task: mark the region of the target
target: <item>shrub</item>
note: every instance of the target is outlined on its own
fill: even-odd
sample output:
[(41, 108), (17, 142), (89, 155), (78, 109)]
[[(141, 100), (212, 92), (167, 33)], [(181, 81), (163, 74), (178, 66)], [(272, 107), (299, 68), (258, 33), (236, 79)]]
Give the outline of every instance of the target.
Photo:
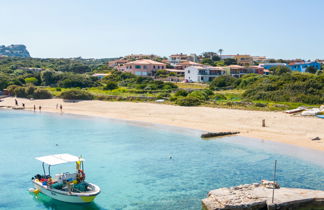
[(235, 87), (235, 83), (237, 79), (237, 78), (230, 76), (218, 76), (220, 77), (216, 77), (210, 84), (209, 88), (212, 90), (222, 89), (226, 88), (228, 89), (233, 88)]
[(26, 98), (27, 96), (26, 89), (23, 87), (18, 87), (14, 89), (14, 95), (18, 97)]
[(188, 95), (189, 94), (186, 90), (182, 89), (179, 90), (175, 92), (175, 96), (179, 97), (177, 96), (183, 96), (184, 97)]
[(60, 97), (64, 99), (73, 100), (92, 100), (94, 98), (94, 94), (93, 96), (92, 94), (85, 91), (79, 90), (71, 90), (67, 91), (66, 91), (62, 93), (61, 93)]
[(291, 73), (291, 69), (289, 67), (285, 66), (274, 66), (275, 67), (271, 67), (269, 70), (272, 74), (277, 75), (281, 75), (287, 73)]
[(116, 82), (112, 81), (108, 81), (105, 86), (104, 89), (105, 90), (113, 90), (118, 88), (118, 86)]
[(217, 100), (225, 100), (228, 98), (224, 97), (226, 96), (220, 93), (216, 93), (214, 99)]
[(47, 90), (41, 89), (36, 89), (33, 94), (33, 98), (38, 99), (48, 99), (52, 98), (52, 94)]
[(200, 99), (198, 100), (204, 101), (209, 99), (209, 95), (204, 91), (198, 90), (191, 92), (188, 96), (194, 97)]
[(170, 97), (170, 94), (168, 93), (162, 93), (158, 94), (157, 98), (161, 99), (165, 98)]
[(176, 100), (176, 104), (177, 104), (181, 106), (197, 106), (201, 104), (201, 102), (199, 98), (192, 96), (186, 96), (188, 97), (183, 97), (179, 98)]

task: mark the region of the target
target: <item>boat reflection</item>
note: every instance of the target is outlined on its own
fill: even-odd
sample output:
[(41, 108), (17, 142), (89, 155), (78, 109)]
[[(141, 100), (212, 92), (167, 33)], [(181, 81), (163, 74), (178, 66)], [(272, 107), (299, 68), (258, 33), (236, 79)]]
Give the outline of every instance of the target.
[(39, 204), (44, 206), (46, 209), (57, 210), (72, 210), (70, 209), (77, 210), (104, 210), (106, 209), (99, 206), (94, 202), (83, 204), (76, 204), (59, 201), (51, 198), (41, 193), (40, 193), (36, 195), (33, 195), (33, 199)]

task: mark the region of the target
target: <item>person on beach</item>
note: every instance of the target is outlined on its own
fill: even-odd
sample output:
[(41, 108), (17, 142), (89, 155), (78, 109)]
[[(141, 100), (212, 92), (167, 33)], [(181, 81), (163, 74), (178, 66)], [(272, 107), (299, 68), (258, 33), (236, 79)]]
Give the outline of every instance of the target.
[(39, 111), (41, 111), (42, 107), (40, 105), (39, 107)]
[(62, 113), (62, 111), (63, 107), (61, 103), (60, 105), (60, 109)]
[(36, 110), (36, 106), (34, 104), (34, 108), (33, 106), (34, 109), (34, 113)]
[(15, 105), (18, 106), (18, 102), (16, 98), (15, 101)]
[(22, 105), (23, 109), (25, 109), (25, 104), (23, 102)]

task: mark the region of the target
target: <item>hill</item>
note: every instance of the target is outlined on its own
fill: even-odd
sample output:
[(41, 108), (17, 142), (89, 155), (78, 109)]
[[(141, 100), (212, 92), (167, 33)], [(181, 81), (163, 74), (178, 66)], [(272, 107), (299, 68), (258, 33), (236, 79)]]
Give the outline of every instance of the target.
[(16, 57), (28, 58), (31, 57), (25, 45), (10, 45), (8, 46), (0, 45), (0, 56)]

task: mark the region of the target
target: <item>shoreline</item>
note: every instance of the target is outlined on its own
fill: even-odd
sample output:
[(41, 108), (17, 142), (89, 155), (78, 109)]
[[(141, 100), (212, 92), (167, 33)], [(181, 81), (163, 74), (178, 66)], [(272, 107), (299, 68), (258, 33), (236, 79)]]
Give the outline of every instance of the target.
[[(60, 108), (56, 109), (56, 104), (62, 104), (63, 108), (62, 113), (113, 119), (119, 119), (131, 122), (146, 123), (170, 126), (209, 132), (238, 131), (241, 133), (237, 136), (240, 136), (288, 144), (310, 149), (324, 151), (324, 120), (313, 117), (302, 117), (289, 115), (281, 112), (256, 111), (216, 108), (204, 107), (186, 107), (162, 104), (148, 103), (120, 102), (113, 102), (93, 100), (89, 101), (65, 102), (61, 99), (53, 99), (33, 100), (17, 98), (19, 104), (24, 103), (27, 111), (33, 111), (33, 106), (36, 105), (36, 112), (39, 112), (38, 106), (42, 106), (42, 112), (56, 113), (61, 114)], [(7, 97), (0, 102), (0, 106), (14, 106), (14, 97)], [(322, 140), (313, 141), (310, 139), (318, 136)], [(266, 119), (266, 127), (262, 127), (262, 120)]]

